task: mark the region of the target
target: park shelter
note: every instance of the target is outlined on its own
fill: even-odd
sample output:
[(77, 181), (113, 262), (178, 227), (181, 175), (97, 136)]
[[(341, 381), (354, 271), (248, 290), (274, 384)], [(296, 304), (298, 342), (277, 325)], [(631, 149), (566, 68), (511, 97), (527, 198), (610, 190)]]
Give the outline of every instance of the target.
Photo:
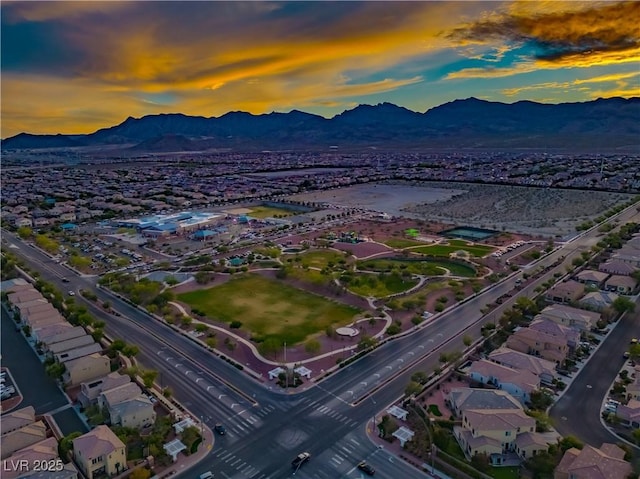
[(401, 447), (405, 446), (406, 442), (411, 440), (415, 434), (413, 431), (403, 426), (402, 426), (392, 434), (395, 437), (400, 440)]
[(282, 367), (278, 367), (268, 372), (269, 378), (271, 380), (278, 378), (279, 375), (283, 373), (285, 373), (285, 369), (282, 368)]
[(171, 456), (173, 462), (177, 461), (177, 455), (182, 451), (187, 449), (186, 445), (179, 439), (175, 439), (163, 445), (163, 449), (165, 450), (167, 454)]
[(401, 420), (406, 421), (406, 418), (409, 412), (395, 405), (394, 405), (387, 409), (387, 413)]
[(174, 424), (173, 425), (176, 434), (182, 433), (183, 431), (189, 427), (196, 426), (195, 422), (189, 417), (186, 417), (186, 418)]
[(310, 379), (310, 374), (311, 376), (312, 371), (304, 366), (300, 366), (296, 368), (295, 367), (294, 372), (308, 379)]

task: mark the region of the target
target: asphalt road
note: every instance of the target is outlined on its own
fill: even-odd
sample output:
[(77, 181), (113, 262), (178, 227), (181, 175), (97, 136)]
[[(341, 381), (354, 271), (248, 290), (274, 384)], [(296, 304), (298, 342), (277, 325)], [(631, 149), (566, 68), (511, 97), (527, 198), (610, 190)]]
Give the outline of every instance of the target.
[(598, 349), (579, 373), (563, 396), (550, 408), (550, 416), (556, 429), (563, 436), (572, 435), (593, 446), (599, 448), (603, 442), (618, 443), (620, 440), (606, 428), (600, 422), (602, 402), (607, 396), (612, 383), (616, 378), (625, 361), (623, 354), (628, 350), (630, 339), (640, 337), (640, 307), (635, 313), (625, 315), (608, 335)]
[[(111, 298), (103, 291), (96, 291), (100, 299), (108, 299), (121, 316), (108, 315), (96, 308), (91, 309), (92, 314), (107, 322), (106, 333), (140, 346), (140, 361), (147, 367), (161, 371), (160, 383), (171, 387), (176, 398), (210, 426), (219, 421), (225, 424), (228, 434), (218, 438), (209, 458), (188, 473), (193, 477), (211, 469), (219, 478), (279, 478), (292, 476), (291, 460), (300, 452), (309, 451), (313, 458), (296, 473), (294, 477), (325, 478), (359, 478), (363, 474), (354, 467), (364, 458), (377, 469), (376, 477), (402, 478), (427, 477), (423, 473), (374, 446), (365, 435), (365, 427), (371, 416), (401, 396), (411, 374), (418, 370), (429, 372), (439, 365), (439, 353), (463, 350), (462, 336), (467, 333), (477, 337), (482, 323), (496, 321), (515, 298), (502, 304), (494, 313), (483, 318), (479, 310), (515, 288), (515, 280), (522, 275), (518, 273), (483, 294), (444, 314), (412, 335), (386, 343), (371, 354), (336, 373), (312, 388), (292, 394), (271, 391), (211, 354), (193, 342), (120, 300)], [(94, 289), (95, 279), (78, 277), (33, 249), (14, 239), (10, 247), (25, 256), (31, 267), (40, 271), (44, 279), (52, 282), (63, 291), (81, 288)], [(533, 296), (535, 286), (558, 273), (563, 273), (572, 259), (598, 241), (600, 235), (593, 230), (543, 259), (536, 266), (547, 266), (563, 258), (561, 264), (548, 270), (544, 276), (520, 291), (519, 295)], [(589, 365), (613, 363), (598, 352)], [(638, 213), (633, 209), (622, 214), (621, 223), (637, 218)], [(582, 423), (585, 416), (565, 416), (567, 424)], [(606, 431), (598, 421), (588, 429)], [(69, 277), (70, 283), (61, 283), (61, 276)], [(604, 344), (599, 351), (606, 351)]]

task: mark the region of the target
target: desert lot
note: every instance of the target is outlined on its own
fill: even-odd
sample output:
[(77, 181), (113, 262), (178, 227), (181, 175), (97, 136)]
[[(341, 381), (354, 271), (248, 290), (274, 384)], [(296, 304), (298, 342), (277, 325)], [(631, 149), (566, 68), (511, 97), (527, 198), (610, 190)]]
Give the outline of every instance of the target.
[(290, 199), (300, 201), (327, 202), (338, 205), (366, 208), (394, 215), (450, 223), (463, 226), (470, 226), (530, 234), (568, 238), (576, 234), (575, 226), (588, 219), (595, 218), (615, 205), (630, 200), (634, 195), (610, 192), (511, 186), (430, 182), (425, 182), (418, 186), (407, 183), (384, 183), (357, 185), (344, 188), (293, 195)]

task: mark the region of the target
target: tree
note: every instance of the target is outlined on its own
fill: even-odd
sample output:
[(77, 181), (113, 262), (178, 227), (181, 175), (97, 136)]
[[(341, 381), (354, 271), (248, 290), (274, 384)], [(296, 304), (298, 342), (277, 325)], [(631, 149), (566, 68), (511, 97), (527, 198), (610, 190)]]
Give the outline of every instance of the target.
[(20, 238), (24, 240), (32, 236), (33, 232), (31, 228), (24, 226), (22, 226), (17, 229), (17, 233)]
[(615, 300), (613, 301), (612, 306), (615, 311), (619, 313), (623, 313), (628, 311), (632, 313), (635, 309), (635, 303), (629, 298), (624, 296), (620, 296)]
[(139, 352), (140, 351), (137, 345), (126, 345), (122, 350), (122, 352), (125, 356), (130, 358), (136, 356)]
[(141, 375), (145, 387), (150, 388), (153, 386), (155, 380), (158, 375), (158, 372), (153, 370), (146, 370), (141, 373)]
[(140, 467), (136, 469), (129, 475), (129, 479), (149, 479), (151, 475), (151, 471), (145, 467)]
[(410, 381), (405, 389), (405, 394), (406, 396), (410, 396), (418, 394), (422, 389), (422, 385), (419, 383), (414, 381)]
[(581, 441), (574, 436), (567, 436), (559, 441), (559, 445), (563, 455), (568, 449), (573, 448), (581, 449), (585, 446)]
[(426, 384), (428, 380), (428, 376), (426, 372), (420, 371), (416, 371), (411, 377), (411, 381), (418, 383), (422, 385)]
[(59, 363), (55, 362), (46, 367), (46, 374), (55, 379), (61, 379), (66, 369), (65, 365), (62, 363)]
[(550, 452), (543, 451), (528, 459), (525, 463), (525, 468), (533, 473), (533, 479), (541, 479), (549, 477), (553, 477), (553, 473), (556, 467), (557, 461), (553, 454), (548, 453)]
[(78, 431), (75, 431), (64, 437), (59, 443), (58, 448), (59, 456), (67, 463), (69, 459), (69, 454), (73, 448), (73, 440), (78, 437), (82, 435), (82, 433)]

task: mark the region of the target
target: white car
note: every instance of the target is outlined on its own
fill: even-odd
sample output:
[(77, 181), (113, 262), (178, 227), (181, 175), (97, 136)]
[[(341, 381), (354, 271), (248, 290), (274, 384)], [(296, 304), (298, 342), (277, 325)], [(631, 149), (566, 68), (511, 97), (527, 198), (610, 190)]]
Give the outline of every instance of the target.
[(71, 291), (68, 291), (69, 296), (75, 296), (75, 292), (70, 290)]

